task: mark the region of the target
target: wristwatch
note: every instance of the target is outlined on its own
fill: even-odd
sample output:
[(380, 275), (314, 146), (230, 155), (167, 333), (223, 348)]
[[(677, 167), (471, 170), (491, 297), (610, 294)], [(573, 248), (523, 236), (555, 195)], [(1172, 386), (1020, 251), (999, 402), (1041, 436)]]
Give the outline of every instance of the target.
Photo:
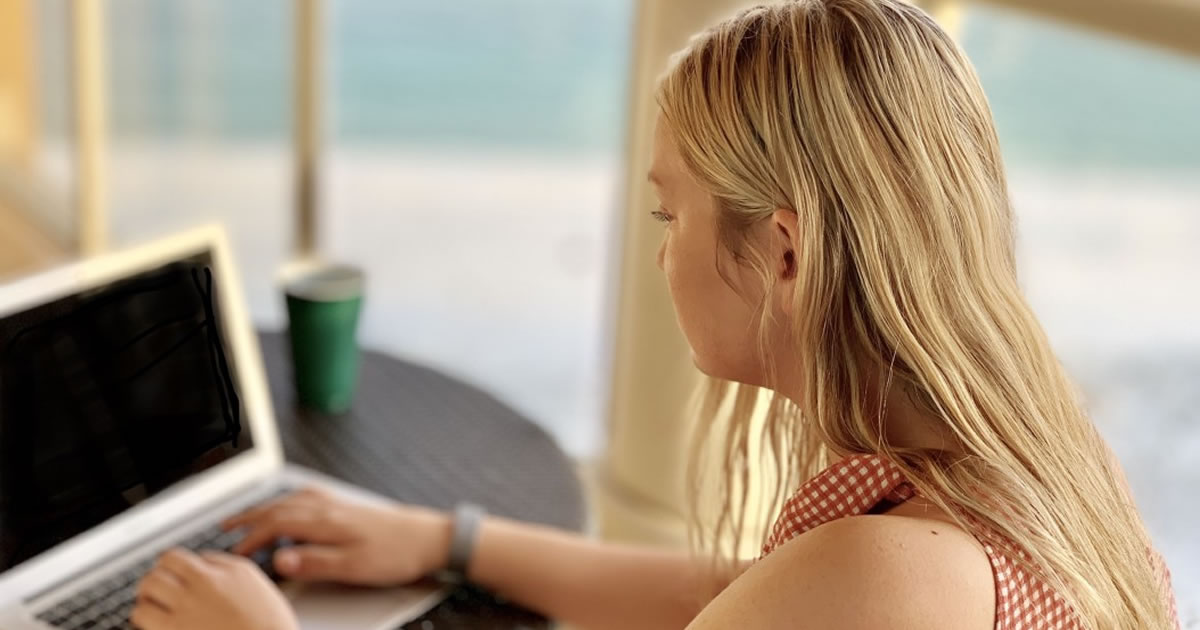
[(453, 530), (447, 566), (441, 573), (440, 577), (444, 580), (457, 583), (463, 583), (467, 581), (467, 573), (470, 560), (472, 556), (479, 528), (486, 514), (486, 510), (479, 505), (464, 502), (457, 505), (454, 514)]

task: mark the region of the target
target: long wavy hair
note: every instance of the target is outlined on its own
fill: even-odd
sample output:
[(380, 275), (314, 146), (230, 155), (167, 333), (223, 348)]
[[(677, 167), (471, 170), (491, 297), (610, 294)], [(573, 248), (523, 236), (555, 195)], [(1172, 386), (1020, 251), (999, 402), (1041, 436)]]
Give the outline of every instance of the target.
[[(747, 237), (748, 229), (782, 207), (798, 213), (797, 279), (793, 305), (794, 353), (806, 378), (800, 401), (740, 383), (710, 381), (690, 465), (694, 515), (702, 493), (716, 491), (717, 517), (691, 531), (718, 557), (736, 557), (748, 523), (760, 517), (759, 540), (789, 492), (830, 463), (833, 453), (879, 453), (895, 461), (919, 491), (969, 529), (986, 527), (1027, 551), (1026, 568), (1056, 588), (1092, 628), (1169, 628), (1170, 624), (1148, 538), (1120, 474), (1019, 288), (1015, 263), (1013, 219), (998, 141), (988, 103), (973, 68), (957, 45), (925, 12), (900, 0), (796, 0), (748, 9), (692, 38), (658, 82), (657, 100), (689, 170), (716, 200), (721, 249), (760, 275), (765, 295), (771, 295), (776, 269)], [(945, 427), (961, 446), (960, 453), (891, 446), (882, 432), (887, 392), (895, 387)], [(770, 486), (758, 503), (749, 488), (765, 478)], [(773, 312), (760, 304), (762, 331)], [(758, 345), (767, 366), (771, 350), (765, 340)]]

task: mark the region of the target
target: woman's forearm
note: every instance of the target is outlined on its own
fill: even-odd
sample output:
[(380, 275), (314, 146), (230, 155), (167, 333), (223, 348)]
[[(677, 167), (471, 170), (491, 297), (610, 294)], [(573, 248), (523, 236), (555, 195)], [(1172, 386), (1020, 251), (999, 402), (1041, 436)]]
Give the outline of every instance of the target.
[(496, 518), (487, 518), (481, 526), (468, 573), (470, 580), (508, 599), (559, 621), (588, 630), (608, 628), (638, 629), (683, 628), (695, 617), (703, 606), (732, 579), (733, 575), (716, 576), (706, 561), (691, 558), (687, 553), (602, 543), (558, 530)]

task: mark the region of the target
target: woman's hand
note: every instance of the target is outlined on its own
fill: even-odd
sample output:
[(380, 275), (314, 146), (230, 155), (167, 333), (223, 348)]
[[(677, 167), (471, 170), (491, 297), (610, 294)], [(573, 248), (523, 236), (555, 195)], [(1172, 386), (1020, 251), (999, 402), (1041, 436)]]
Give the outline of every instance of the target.
[(287, 600), (255, 564), (243, 557), (217, 552), (207, 552), (197, 555), (184, 549), (172, 549), (163, 554), (156, 565), (143, 579), (138, 588), (136, 604), (131, 613), (130, 622), (142, 630), (210, 630), (218, 627), (224, 630), (295, 630), (299, 627)]
[(449, 516), (429, 509), (391, 504), (377, 505), (353, 502), (318, 489), (306, 489), (229, 519), (222, 524), (226, 529), (246, 528), (246, 536), (232, 551), (239, 554), (249, 554), (279, 538), (292, 538), (298, 545), (276, 551), (273, 564), (281, 576), (291, 579), (333, 581), (357, 585), (380, 586), (405, 583), (417, 580), (445, 566), (451, 539), (452, 522)]

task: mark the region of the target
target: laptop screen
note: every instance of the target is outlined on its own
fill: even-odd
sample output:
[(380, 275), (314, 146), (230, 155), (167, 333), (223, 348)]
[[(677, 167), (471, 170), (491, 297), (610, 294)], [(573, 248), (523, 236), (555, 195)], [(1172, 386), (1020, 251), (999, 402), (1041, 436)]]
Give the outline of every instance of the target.
[(0, 318), (0, 572), (107, 520), (184, 479), (197, 474), (252, 448), (248, 423), (243, 423), (236, 378), (221, 327), (211, 258), (206, 253)]

